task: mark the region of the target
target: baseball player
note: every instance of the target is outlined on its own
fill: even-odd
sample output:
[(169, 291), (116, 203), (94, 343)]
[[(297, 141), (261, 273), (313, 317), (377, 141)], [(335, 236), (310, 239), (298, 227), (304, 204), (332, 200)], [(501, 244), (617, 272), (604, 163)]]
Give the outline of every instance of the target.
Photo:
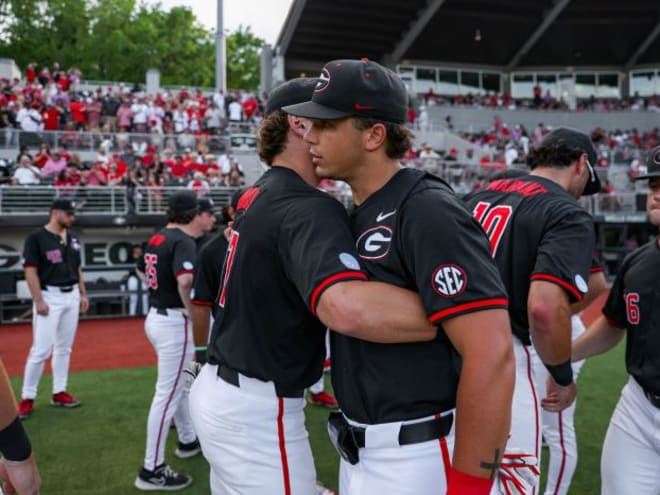
[(310, 101), (283, 108), (287, 113), (313, 119), (306, 136), (318, 176), (344, 180), (351, 186), (355, 206), (350, 221), (359, 256), (370, 278), (419, 292), (427, 319), (441, 330), (430, 342), (385, 345), (352, 335), (332, 333), (333, 385), (342, 413), (331, 414), (328, 426), (333, 440), (342, 455), (339, 492), (343, 494), (488, 494), (508, 434), (513, 380), (513, 359), (506, 293), (488, 249), (488, 239), (446, 183), (423, 172), (402, 167), (400, 160), (410, 146), (410, 133), (405, 127), (408, 100), (405, 86), (396, 73), (365, 59), (332, 61), (325, 65)]
[(79, 313), (85, 313), (89, 306), (81, 265), (81, 246), (77, 238), (69, 230), (74, 221), (76, 204), (70, 199), (58, 198), (52, 204), (48, 223), (42, 228), (27, 237), (24, 247), (24, 268), (25, 278), (33, 300), (33, 341), (26, 363), (19, 410), (20, 419), (28, 418), (32, 412), (40, 379), (47, 359), (52, 355), (53, 391), (51, 402), (53, 406), (72, 408), (80, 406), (80, 401), (67, 392), (68, 374), (71, 350), (78, 324)]
[(296, 78), (277, 88), (270, 96), (259, 132), (259, 156), (272, 167), (240, 198), (221, 277), (215, 319), (209, 343), (208, 361), (191, 387), (190, 397), (192, 418), (206, 458), (211, 466), (210, 484), (213, 495), (229, 493), (248, 495), (308, 495), (316, 492), (316, 476), (303, 413), (305, 389), (321, 376), (325, 354), (324, 337), (326, 326), (359, 337), (389, 341), (416, 341), (434, 339), (437, 330), (427, 322), (416, 293), (377, 282), (369, 282), (358, 261), (345, 210), (338, 201), (315, 188), (318, 183), (308, 146), (303, 139), (308, 121), (281, 112), (282, 106), (308, 100), (316, 81)]
[[(551, 412), (543, 409), (541, 411), (542, 434), (548, 447), (549, 454), (548, 467), (544, 495), (567, 495), (577, 463), (578, 457), (577, 441), (574, 425), (574, 417), (577, 399), (568, 408), (558, 412)], [(607, 287), (603, 265), (595, 256), (592, 261), (588, 283), (588, 290), (582, 301), (571, 306), (573, 313), (571, 320), (571, 337), (573, 341), (585, 332), (585, 327), (579, 312), (591, 304)], [(540, 360), (535, 360), (534, 365), (535, 387), (539, 390), (544, 390), (549, 375), (547, 370)], [(571, 362), (575, 381), (576, 381), (585, 360)]]
[(179, 191), (168, 199), (167, 225), (150, 238), (146, 246), (143, 259), (138, 262), (138, 270), (149, 288), (149, 299), (150, 309), (145, 322), (145, 331), (158, 356), (158, 373), (156, 386), (148, 417), (146, 451), (144, 463), (134, 483), (136, 488), (143, 490), (175, 490), (184, 488), (191, 484), (193, 478), (176, 472), (165, 463), (165, 445), (171, 419), (175, 418), (179, 443), (174, 455), (182, 459), (198, 454), (200, 449), (190, 418), (188, 406), (179, 407), (184, 393), (183, 368), (191, 361), (194, 354), (193, 336), (189, 317), (192, 313), (190, 295), (196, 252), (195, 238), (203, 234), (203, 222), (198, 221), (199, 209), (197, 198), (192, 191)]
[[(604, 441), (601, 462), (602, 495), (634, 494), (639, 495), (657, 495), (660, 491), (660, 448), (658, 434), (658, 424), (660, 417), (660, 329), (658, 296), (660, 289), (658, 275), (660, 271), (660, 241), (656, 238), (627, 256), (620, 267), (604, 307), (603, 313), (573, 345), (573, 359), (577, 360), (603, 353), (612, 348), (626, 335), (626, 367), (630, 377), (622, 392), (614, 412)], [(652, 225), (660, 227), (660, 146), (653, 149), (648, 159), (648, 173), (636, 179), (648, 180), (647, 211)]]
[(490, 238), (490, 247), (510, 296), (510, 312), (516, 361), (516, 381), (513, 403), (511, 431), (496, 492), (534, 494), (538, 481), (541, 438), (540, 410), (541, 400), (534, 384), (534, 359), (540, 359), (551, 376), (546, 394), (541, 392), (544, 407), (550, 411), (557, 412), (569, 406), (575, 398), (576, 390), (570, 356), (571, 332), (571, 303), (581, 301), (586, 291), (595, 237), (591, 216), (575, 201), (580, 195), (598, 192), (600, 184), (591, 164), (596, 162), (597, 157), (589, 136), (564, 127), (551, 132), (530, 155), (531, 174), (523, 177), (495, 180), (484, 190), (468, 195), (466, 203)]
[(0, 455), (0, 494), (3, 486), (7, 493), (17, 493), (21, 495), (38, 495), (41, 481), (39, 472), (29, 439), (17, 414), (17, 406), (8, 376), (2, 360), (0, 360)]

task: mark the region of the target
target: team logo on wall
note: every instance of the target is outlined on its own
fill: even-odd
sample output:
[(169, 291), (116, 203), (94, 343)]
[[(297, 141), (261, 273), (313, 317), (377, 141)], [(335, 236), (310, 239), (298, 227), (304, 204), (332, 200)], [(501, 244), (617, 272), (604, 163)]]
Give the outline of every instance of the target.
[(390, 247), (393, 235), (392, 229), (385, 226), (376, 226), (364, 232), (357, 240), (357, 245), (358, 253), (362, 259), (371, 260), (382, 259), (388, 254)]
[(321, 92), (327, 88), (330, 82), (330, 74), (328, 70), (324, 68), (319, 76), (319, 77), (314, 90), (315, 93)]
[(458, 296), (463, 293), (467, 285), (467, 276), (465, 272), (460, 266), (453, 264), (444, 264), (435, 269), (432, 276), (432, 286), (435, 292), (444, 297), (453, 298)]

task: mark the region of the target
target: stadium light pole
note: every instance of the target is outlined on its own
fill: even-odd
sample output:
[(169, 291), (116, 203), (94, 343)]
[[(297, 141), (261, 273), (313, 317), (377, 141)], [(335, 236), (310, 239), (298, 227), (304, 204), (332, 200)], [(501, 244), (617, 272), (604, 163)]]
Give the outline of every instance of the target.
[(226, 49), (224, 32), (223, 11), (224, 4), (223, 0), (217, 0), (217, 16), (216, 39), (216, 50), (215, 73), (216, 90), (226, 91)]

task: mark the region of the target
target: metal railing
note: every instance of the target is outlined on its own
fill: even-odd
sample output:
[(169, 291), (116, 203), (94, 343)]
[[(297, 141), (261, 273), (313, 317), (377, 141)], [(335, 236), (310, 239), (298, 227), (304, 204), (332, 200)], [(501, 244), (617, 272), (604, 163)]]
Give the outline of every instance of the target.
[[(77, 202), (77, 214), (89, 214), (115, 216), (131, 213), (136, 214), (157, 214), (164, 213), (169, 197), (173, 192), (185, 189), (185, 187), (138, 187), (133, 192), (122, 186), (79, 187), (73, 186), (12, 186), (2, 185), (0, 189), (0, 215), (33, 215), (47, 213), (53, 200), (58, 197), (67, 197)], [(232, 187), (212, 187), (204, 195), (213, 199), (218, 208), (229, 203), (231, 196), (236, 189)]]

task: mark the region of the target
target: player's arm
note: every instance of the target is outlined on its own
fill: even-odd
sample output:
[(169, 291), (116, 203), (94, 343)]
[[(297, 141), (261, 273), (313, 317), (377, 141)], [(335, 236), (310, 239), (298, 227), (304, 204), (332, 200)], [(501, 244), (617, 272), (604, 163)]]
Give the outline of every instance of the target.
[[(515, 372), (512, 338), (508, 312), (503, 309), (491, 309), (462, 315), (443, 321), (443, 328), (462, 359), (462, 364), (457, 395), (455, 441), (452, 469), (473, 476), (486, 479), (491, 482), (498, 468), (500, 458), (504, 450), (510, 429), (511, 409)], [(466, 493), (459, 490), (453, 492), (448, 489), (448, 493)], [(453, 476), (450, 476), (450, 489), (457, 488), (451, 486)]]
[(593, 303), (608, 287), (604, 272), (605, 271), (599, 270), (590, 274), (588, 282), (588, 288), (587, 292), (581, 301), (572, 304), (571, 306), (573, 314), (576, 314), (582, 311)]
[(178, 275), (176, 279), (177, 281), (177, 289), (186, 311), (188, 316), (192, 316), (193, 312), (191, 299), (190, 295), (190, 291), (192, 287), (193, 275), (191, 272), (183, 272)]
[(83, 275), (82, 269), (80, 267), (78, 270), (78, 282), (80, 294), (80, 313), (86, 313), (89, 308), (89, 301), (86, 287)]
[(597, 320), (590, 325), (584, 333), (573, 342), (572, 349), (572, 359), (576, 361), (604, 353), (611, 349), (619, 343), (625, 333), (625, 329), (614, 325), (606, 317), (601, 315)]
[(334, 284), (323, 292), (316, 307), (317, 316), (326, 326), (342, 334), (369, 341), (383, 343), (398, 343), (434, 340), (438, 330), (429, 320), (425, 312), (418, 294), (411, 291), (380, 282), (348, 281)]
[(24, 266), (24, 275), (38, 314), (44, 316), (48, 315), (49, 309), (48, 304), (44, 301), (39, 278), (36, 266)]
[(29, 439), (17, 414), (17, 408), (13, 392), (3, 363), (0, 360), (0, 452), (3, 456), (0, 460), (0, 481), (4, 482), (7, 493), (17, 493), (23, 495), (37, 495), (41, 484), (41, 480)]

